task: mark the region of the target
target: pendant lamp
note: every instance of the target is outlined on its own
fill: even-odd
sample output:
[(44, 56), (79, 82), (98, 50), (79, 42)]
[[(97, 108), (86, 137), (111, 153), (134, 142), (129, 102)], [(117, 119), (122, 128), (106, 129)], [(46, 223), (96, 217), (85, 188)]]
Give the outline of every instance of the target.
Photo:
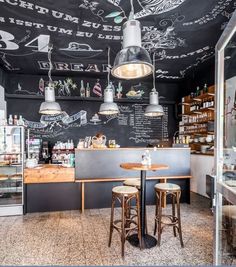
[(114, 77), (121, 79), (132, 79), (141, 78), (149, 75), (153, 72), (153, 68), (150, 56), (148, 52), (143, 48), (141, 46), (141, 29), (140, 22), (134, 19), (134, 13), (133, 0), (131, 0), (131, 10), (128, 21), (124, 23), (123, 28), (123, 48), (116, 56), (113, 67), (111, 72)]
[(51, 56), (52, 50), (52, 46), (50, 46), (48, 51), (49, 69), (48, 74), (49, 80), (49, 84), (46, 88), (45, 86), (45, 102), (41, 103), (39, 113), (45, 115), (58, 115), (62, 113), (61, 107), (60, 107), (59, 103), (56, 102), (55, 97), (55, 92), (52, 79), (51, 76), (52, 67)]
[(155, 83), (155, 52), (153, 55), (153, 64), (154, 68), (153, 75), (153, 88), (149, 95), (149, 105), (146, 107), (144, 115), (150, 117), (155, 117), (162, 116), (164, 115), (164, 111), (162, 106), (159, 103), (159, 95), (157, 91), (156, 92)]
[(110, 47), (108, 47), (108, 69), (107, 82), (108, 84), (105, 90), (104, 91), (104, 103), (101, 104), (100, 108), (98, 113), (102, 115), (114, 115), (119, 113), (119, 109), (117, 104), (113, 102), (113, 89), (110, 82)]

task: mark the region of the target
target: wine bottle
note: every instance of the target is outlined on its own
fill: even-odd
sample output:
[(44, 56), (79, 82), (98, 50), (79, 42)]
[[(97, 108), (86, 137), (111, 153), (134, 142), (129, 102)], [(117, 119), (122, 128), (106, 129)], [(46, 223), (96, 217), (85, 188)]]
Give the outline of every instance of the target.
[(208, 89), (207, 84), (204, 84), (203, 93), (207, 93), (208, 91)]
[(198, 85), (196, 91), (196, 96), (199, 96), (200, 94), (200, 87)]
[(90, 97), (90, 88), (89, 83), (87, 83), (86, 90), (86, 97)]
[(82, 79), (81, 81), (80, 94), (81, 97), (85, 97), (85, 92), (84, 83)]

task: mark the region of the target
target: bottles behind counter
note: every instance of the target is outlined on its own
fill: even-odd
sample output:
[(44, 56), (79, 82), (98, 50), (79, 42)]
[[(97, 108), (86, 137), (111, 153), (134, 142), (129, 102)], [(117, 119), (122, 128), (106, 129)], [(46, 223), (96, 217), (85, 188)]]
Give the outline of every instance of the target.
[(24, 126), (24, 121), (22, 115), (19, 115), (19, 119), (17, 115), (14, 115), (14, 117), (11, 113), (8, 118), (8, 120), (4, 119), (5, 120), (1, 120), (1, 125), (4, 126), (8, 125), (11, 126)]

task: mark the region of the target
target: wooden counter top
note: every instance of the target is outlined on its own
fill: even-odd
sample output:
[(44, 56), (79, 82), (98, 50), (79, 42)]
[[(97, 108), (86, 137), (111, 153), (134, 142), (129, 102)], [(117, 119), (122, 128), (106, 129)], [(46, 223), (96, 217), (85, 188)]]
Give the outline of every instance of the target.
[(55, 183), (70, 182), (74, 182), (75, 180), (75, 168), (68, 168), (58, 165), (56, 165), (44, 164), (39, 167), (33, 168), (26, 168), (24, 171), (24, 184), (41, 183)]

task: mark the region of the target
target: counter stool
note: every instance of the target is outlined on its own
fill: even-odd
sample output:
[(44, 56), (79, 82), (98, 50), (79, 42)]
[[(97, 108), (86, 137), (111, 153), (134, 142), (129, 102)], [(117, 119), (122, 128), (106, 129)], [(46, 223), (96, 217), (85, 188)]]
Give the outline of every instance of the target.
[[(111, 245), (111, 241), (112, 237), (113, 229), (116, 229), (119, 233), (121, 237), (121, 249), (122, 257), (124, 257), (124, 245), (125, 241), (131, 232), (135, 231), (138, 232), (139, 240), (141, 241), (140, 215), (140, 210), (139, 193), (137, 189), (138, 188), (127, 186), (117, 186), (112, 189), (112, 205), (111, 210), (110, 229), (109, 242), (108, 246), (110, 247)], [(116, 199), (121, 205), (121, 219), (115, 220), (114, 222), (114, 211)], [(129, 212), (129, 209), (131, 200), (135, 200), (136, 205), (133, 209), (136, 213), (130, 216), (127, 216), (127, 212)], [(140, 243), (140, 247), (141, 249), (141, 245)]]
[[(164, 226), (173, 226), (173, 231), (175, 238), (176, 236), (176, 228), (178, 231), (181, 247), (184, 247), (182, 236), (181, 222), (180, 213), (180, 202), (181, 190), (179, 186), (175, 184), (167, 183), (160, 183), (155, 185), (155, 190), (157, 199), (156, 202), (156, 209), (155, 222), (154, 235), (156, 235), (156, 231), (158, 226), (158, 239), (157, 243), (159, 247), (160, 246), (162, 230), (163, 230)], [(162, 198), (165, 198), (166, 194), (172, 196), (172, 214), (170, 215), (166, 215), (162, 214)], [(162, 218), (165, 217), (169, 219), (171, 223), (163, 222)], [(176, 207), (177, 209), (177, 218), (176, 215)]]
[[(139, 191), (140, 193), (141, 184), (141, 180), (139, 179), (128, 179), (124, 181), (123, 184), (123, 185), (136, 187)], [(146, 228), (145, 231), (146, 229), (146, 234), (148, 234), (147, 218), (146, 213), (145, 215), (145, 219), (146, 223), (145, 224)], [(130, 210), (132, 210), (132, 207), (130, 207)]]

